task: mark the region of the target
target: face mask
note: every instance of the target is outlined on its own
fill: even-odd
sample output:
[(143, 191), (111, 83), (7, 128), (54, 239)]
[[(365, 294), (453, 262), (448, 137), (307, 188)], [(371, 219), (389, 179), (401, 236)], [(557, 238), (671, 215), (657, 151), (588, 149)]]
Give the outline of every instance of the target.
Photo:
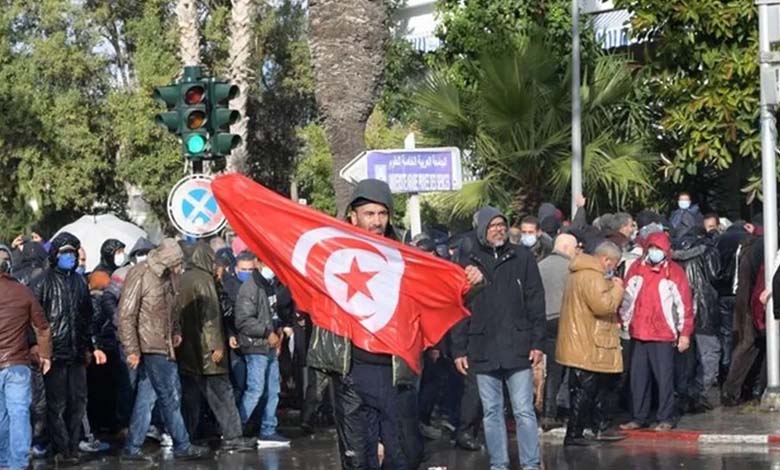
[(116, 253), (114, 257), (114, 263), (116, 267), (122, 267), (126, 261), (126, 257), (124, 253)]
[(273, 271), (265, 265), (261, 270), (261, 274), (263, 278), (269, 281), (273, 279), (274, 279), (275, 275)]
[(606, 271), (605, 275), (606, 279), (611, 279), (613, 278), (615, 274), (614, 269), (610, 268)]
[(533, 247), (537, 242), (537, 236), (533, 234), (523, 234), (521, 238), (521, 244), (529, 248)]
[(666, 255), (663, 250), (656, 248), (649, 248), (647, 258), (652, 264), (658, 264), (664, 260)]
[(145, 255), (141, 256), (137, 256), (136, 259), (136, 264), (141, 262), (146, 261), (147, 257), (148, 256)]
[(11, 264), (9, 260), (3, 259), (0, 263), (0, 273), (10, 273), (11, 271)]
[(686, 210), (690, 208), (691, 202), (686, 200), (679, 200), (678, 203), (678, 207), (683, 210)]
[(639, 231), (635, 230), (631, 232), (630, 239), (631, 241), (635, 241)]
[(64, 271), (69, 271), (73, 270), (76, 266), (77, 260), (75, 254), (71, 253), (65, 253), (58, 256), (57, 261), (57, 267)]
[(240, 282), (243, 283), (250, 279), (252, 275), (252, 271), (239, 271), (235, 274)]
[(78, 266), (75, 271), (77, 273), (81, 275), (84, 275), (86, 270), (84, 266)]

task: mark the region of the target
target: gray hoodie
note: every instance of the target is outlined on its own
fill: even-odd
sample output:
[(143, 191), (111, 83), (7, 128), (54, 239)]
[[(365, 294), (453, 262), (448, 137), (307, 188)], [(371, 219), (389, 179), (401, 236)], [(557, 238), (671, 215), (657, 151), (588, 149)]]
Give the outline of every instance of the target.
[(487, 232), (490, 222), (497, 217), (501, 217), (507, 223), (507, 218), (496, 208), (489, 206), (485, 206), (477, 212), (475, 217), (476, 221), (476, 232), (478, 240), (484, 247), (493, 248), (487, 241)]

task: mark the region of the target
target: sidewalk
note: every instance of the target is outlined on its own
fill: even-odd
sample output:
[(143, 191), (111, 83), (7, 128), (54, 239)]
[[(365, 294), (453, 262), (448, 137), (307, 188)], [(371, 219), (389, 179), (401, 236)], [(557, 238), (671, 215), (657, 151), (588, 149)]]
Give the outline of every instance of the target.
[[(780, 447), (780, 413), (767, 412), (759, 409), (757, 405), (753, 403), (730, 408), (718, 407), (706, 413), (683, 416), (676, 428), (668, 432), (657, 432), (650, 430), (630, 431), (624, 433), (629, 436), (629, 440), (664, 441), (671, 441), (706, 444), (746, 444), (774, 446)], [(543, 434), (545, 439), (554, 440), (561, 440), (565, 434), (565, 429), (559, 428)]]

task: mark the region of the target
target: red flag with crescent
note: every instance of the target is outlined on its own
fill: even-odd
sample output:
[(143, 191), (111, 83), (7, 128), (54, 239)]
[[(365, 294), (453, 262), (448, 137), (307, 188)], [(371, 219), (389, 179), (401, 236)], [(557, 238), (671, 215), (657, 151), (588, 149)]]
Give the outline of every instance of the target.
[(394, 354), (400, 357), (419, 374), (421, 353), (424, 349), (436, 344), (449, 329), (468, 314), (463, 302), (463, 295), (470, 289), (464, 271), (460, 266), (387, 238), (381, 237), (283, 197), (242, 175), (228, 174), (216, 178), (212, 184), (213, 191), (221, 209), (231, 226), (252, 251), (275, 272), (280, 281), (289, 288), (298, 308), (309, 313), (314, 324), (329, 331), (348, 338), (358, 347), (374, 353)]

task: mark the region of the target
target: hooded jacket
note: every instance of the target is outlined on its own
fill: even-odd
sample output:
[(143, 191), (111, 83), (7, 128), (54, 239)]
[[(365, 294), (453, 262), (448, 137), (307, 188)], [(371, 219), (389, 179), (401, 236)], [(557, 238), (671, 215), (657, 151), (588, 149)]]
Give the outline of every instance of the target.
[(470, 368), (477, 373), (486, 373), (499, 370), (526, 369), (530, 367), (529, 356), (530, 350), (543, 350), (546, 320), (544, 290), (538, 268), (532, 254), (527, 248), (507, 242), (500, 247), (492, 247), (487, 240), (488, 225), (496, 218), (506, 219), (496, 208), (486, 207), (477, 212), (477, 237), (479, 242), (470, 253), (465, 263), (477, 266), (485, 277), (485, 286), (470, 297), (469, 305), (472, 315), (459, 323), (453, 331), (453, 353), (456, 358), (467, 356)]
[(110, 275), (118, 268), (122, 266), (116, 266), (114, 258), (117, 250), (125, 248), (125, 244), (118, 240), (114, 239), (107, 239), (102, 245), (100, 251), (101, 259), (99, 265), (93, 270), (98, 271), (105, 271)]
[(620, 344), (618, 310), (625, 291), (606, 278), (606, 273), (596, 257), (582, 254), (575, 257), (570, 266), (571, 273), (568, 279), (563, 297), (556, 349), (556, 361), (565, 366), (603, 373), (619, 373), (623, 371), (622, 352)]
[[(349, 373), (352, 364), (353, 358), (357, 361), (373, 361), (392, 364), (393, 373), (393, 385), (400, 385), (411, 386), (416, 384), (416, 375), (403, 359), (393, 355), (388, 359), (387, 355), (375, 354), (353, 347), (348, 338), (330, 332), (315, 325), (312, 330), (312, 334), (307, 355), (307, 363), (309, 367), (345, 375)], [(359, 182), (353, 191), (349, 204), (350, 208), (363, 200), (383, 204), (393, 216), (393, 203), (392, 194), (387, 183), (374, 179), (367, 179)], [(397, 240), (397, 236), (392, 224), (388, 223), (385, 233), (386, 237)]]
[(86, 359), (86, 353), (92, 349), (90, 332), (93, 313), (91, 298), (85, 278), (75, 272), (75, 268), (66, 272), (57, 266), (57, 256), (61, 247), (69, 246), (77, 251), (80, 246), (79, 240), (72, 234), (63, 231), (52, 240), (49, 258), (51, 267), (35, 280), (32, 286), (33, 293), (43, 310), (51, 329), (52, 347), (52, 361), (56, 363), (72, 363), (83, 364)]
[(690, 337), (694, 330), (693, 304), (690, 286), (685, 272), (681, 266), (671, 260), (671, 246), (668, 236), (664, 233), (653, 233), (647, 238), (646, 247), (655, 246), (663, 250), (666, 255), (665, 259), (657, 265), (652, 265), (644, 258), (634, 263), (626, 276), (626, 289), (620, 311), (623, 324), (628, 326), (631, 338), (644, 341), (675, 342), (681, 336)]
[(165, 239), (159, 247), (150, 252), (147, 260), (136, 265), (128, 272), (119, 301), (119, 336), (126, 355), (137, 354), (162, 354), (174, 359), (173, 336), (179, 333), (180, 329), (175, 317), (175, 283), (173, 279), (172, 267), (182, 264), (183, 254), (177, 242), (172, 239)]
[(29, 241), (23, 244), (21, 254), (13, 266), (12, 276), (23, 284), (29, 286), (33, 280), (42, 274), (48, 266), (49, 262), (49, 256), (43, 245), (37, 242)]
[(219, 375), (228, 373), (227, 353), (219, 363), (214, 363), (211, 357), (212, 351), (219, 350), (226, 351), (226, 342), (223, 330), (221, 313), (215, 279), (213, 274), (215, 254), (208, 244), (201, 242), (196, 244), (191, 259), (191, 268), (182, 275), (179, 293), (177, 299), (178, 316), (181, 327), (183, 340), (177, 351), (178, 364), (182, 374), (195, 375)]
[(141, 236), (129, 252), (128, 257), (130, 259), (134, 259), (140, 256), (144, 256), (148, 254), (152, 250), (156, 247), (147, 239)]
[(703, 235), (699, 236), (689, 235), (675, 241), (675, 247), (672, 251), (672, 259), (684, 268), (692, 291), (695, 322), (695, 330), (697, 334), (716, 335), (720, 333), (721, 315), (718, 304), (719, 300), (718, 293), (713, 284), (716, 280), (720, 270), (720, 260), (719, 255), (709, 239)]

